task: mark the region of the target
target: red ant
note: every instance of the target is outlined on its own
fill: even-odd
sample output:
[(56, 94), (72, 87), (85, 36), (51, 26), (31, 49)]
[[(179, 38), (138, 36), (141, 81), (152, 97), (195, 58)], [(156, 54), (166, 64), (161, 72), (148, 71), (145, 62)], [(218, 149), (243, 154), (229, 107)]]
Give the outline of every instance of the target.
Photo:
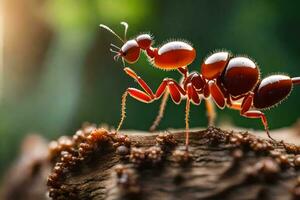
[(128, 75), (137, 81), (144, 91), (139, 90), (135, 88), (128, 88), (122, 96), (122, 108), (121, 119), (117, 131), (120, 129), (125, 118), (126, 98), (128, 94), (137, 100), (146, 103), (150, 103), (158, 99), (163, 95), (162, 101), (158, 115), (151, 128), (152, 131), (157, 127), (163, 115), (168, 97), (170, 95), (174, 103), (179, 104), (182, 99), (186, 98), (186, 113), (185, 117), (186, 131), (186, 148), (188, 148), (189, 140), (189, 120), (190, 102), (196, 105), (200, 104), (202, 99), (205, 98), (208, 117), (211, 126), (214, 122), (215, 114), (213, 105), (210, 99), (213, 99), (216, 105), (222, 109), (226, 106), (232, 109), (238, 110), (242, 116), (249, 118), (260, 118), (267, 134), (270, 139), (275, 140), (270, 136), (266, 115), (261, 111), (276, 105), (286, 98), (290, 94), (293, 85), (300, 85), (300, 77), (291, 78), (286, 75), (272, 75), (260, 80), (260, 72), (258, 66), (250, 59), (246, 57), (235, 57), (231, 53), (224, 51), (214, 53), (205, 59), (201, 67), (201, 73), (197, 72), (188, 73), (187, 66), (193, 62), (196, 56), (196, 50), (189, 44), (182, 41), (174, 41), (166, 43), (159, 48), (152, 47), (153, 39), (149, 34), (142, 34), (131, 40), (126, 40), (126, 35), (128, 27), (127, 23), (121, 22), (125, 27), (124, 40), (108, 27), (102, 24), (99, 26), (109, 31), (119, 38), (125, 44), (120, 48), (112, 44), (110, 45), (118, 50), (109, 49), (116, 54), (115, 59), (122, 57), (123, 63), (135, 63), (139, 58), (140, 52), (144, 51), (154, 66), (163, 70), (172, 70), (177, 69), (183, 76), (182, 82), (178, 83), (174, 80), (166, 77), (154, 93), (143, 79), (131, 69), (125, 66), (124, 70)]

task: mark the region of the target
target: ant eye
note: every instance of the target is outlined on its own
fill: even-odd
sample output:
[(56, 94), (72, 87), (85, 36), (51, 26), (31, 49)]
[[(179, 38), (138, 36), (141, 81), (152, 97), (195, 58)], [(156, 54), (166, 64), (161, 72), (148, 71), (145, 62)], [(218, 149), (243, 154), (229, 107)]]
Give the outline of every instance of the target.
[(125, 62), (131, 63), (135, 63), (138, 59), (140, 55), (140, 48), (138, 44), (135, 40), (128, 40), (122, 47), (120, 53), (122, 57), (127, 61)]

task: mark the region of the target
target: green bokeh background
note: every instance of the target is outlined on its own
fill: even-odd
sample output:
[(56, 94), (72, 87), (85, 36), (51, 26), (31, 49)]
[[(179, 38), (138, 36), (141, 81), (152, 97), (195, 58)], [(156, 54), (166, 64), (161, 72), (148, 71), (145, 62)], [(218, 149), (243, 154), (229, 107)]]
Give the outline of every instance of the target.
[[(0, 169), (2, 174), (19, 150), (19, 144), (27, 133), (39, 133), (50, 139), (54, 139), (63, 134), (72, 134), (81, 126), (82, 122), (105, 123), (114, 126), (119, 122), (121, 95), (127, 87), (138, 85), (123, 73), (121, 62), (114, 62), (108, 46), (111, 42), (121, 45), (115, 37), (99, 28), (99, 23), (104, 23), (119, 33), (123, 33), (123, 28), (119, 23), (124, 20), (130, 24), (128, 36), (132, 37), (143, 32), (150, 32), (154, 37), (157, 46), (173, 39), (183, 39), (191, 42), (197, 51), (197, 59), (188, 69), (199, 71), (202, 60), (216, 49), (226, 49), (238, 55), (247, 55), (252, 58), (259, 64), (263, 77), (273, 73), (283, 72), (292, 76), (300, 75), (299, 57), (300, 53), (300, 28), (299, 1), (240, 1), (236, 0), (218, 1), (203, 0), (199, 1), (159, 0), (148, 1), (144, 0), (47, 0), (42, 1), (26, 0), (7, 0), (4, 4), (4, 56), (3, 89), (0, 105), (0, 157)], [(266, 111), (271, 129), (289, 126), (297, 121), (300, 111), (300, 88), (295, 88), (289, 99), (276, 108)], [(128, 116), (124, 124), (124, 129), (138, 129), (147, 130), (157, 113), (159, 102), (147, 105), (130, 99), (127, 106)], [(143, 55), (138, 63), (130, 66), (146, 80), (154, 90), (164, 77), (181, 78), (177, 72), (162, 71), (151, 66)], [(165, 117), (159, 129), (171, 128), (182, 128), (184, 124), (184, 105), (175, 105), (171, 102), (167, 107)], [(228, 121), (238, 126), (261, 129), (260, 121), (242, 118), (238, 112), (226, 109), (218, 111), (218, 122)], [(192, 105), (191, 118), (191, 126), (206, 126), (207, 122), (203, 105), (196, 107)]]

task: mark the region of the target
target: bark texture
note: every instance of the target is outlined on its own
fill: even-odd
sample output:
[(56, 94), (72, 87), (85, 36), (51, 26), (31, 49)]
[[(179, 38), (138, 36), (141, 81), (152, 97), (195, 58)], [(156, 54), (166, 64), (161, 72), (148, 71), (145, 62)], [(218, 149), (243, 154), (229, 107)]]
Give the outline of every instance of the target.
[[(297, 155), (300, 151), (300, 147), (285, 142), (263, 139), (254, 134), (246, 132), (230, 132), (215, 128), (210, 126), (207, 130), (194, 131), (190, 133), (190, 146), (188, 155), (184, 149), (184, 133), (180, 131), (158, 135), (154, 133), (126, 132), (130, 141), (130, 146), (120, 143), (116, 146), (116, 140), (112, 138), (113, 142), (99, 143), (98, 147), (93, 146), (93, 152), (89, 152), (72, 164), (72, 167), (65, 167), (61, 177), (56, 179), (46, 190), (47, 175), (53, 172), (53, 166), (60, 160), (56, 157), (52, 163), (45, 158), (37, 165), (28, 165), (27, 168), (34, 167), (35, 171), (25, 174), (26, 178), (18, 184), (6, 184), (4, 199), (48, 199), (47, 190), (54, 191), (52, 199), (107, 199), (111, 200), (128, 199), (144, 199), (148, 200), (165, 199), (277, 199), (298, 199), (300, 193), (298, 177), (300, 173), (298, 169), (300, 165), (300, 159)], [(280, 130), (273, 136), (279, 138), (282, 134), (286, 134), (287, 141), (299, 138), (299, 125), (293, 128)]]

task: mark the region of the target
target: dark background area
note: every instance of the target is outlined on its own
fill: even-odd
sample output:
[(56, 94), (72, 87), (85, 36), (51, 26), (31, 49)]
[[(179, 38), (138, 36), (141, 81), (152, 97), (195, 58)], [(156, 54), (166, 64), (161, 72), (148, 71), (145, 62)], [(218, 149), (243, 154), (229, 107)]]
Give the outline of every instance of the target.
[[(119, 121), (121, 96), (127, 87), (137, 87), (136, 83), (122, 71), (122, 62), (113, 62), (113, 55), (108, 51), (111, 42), (121, 46), (118, 40), (111, 34), (99, 28), (100, 23), (106, 24), (122, 35), (124, 30), (119, 21), (126, 21), (129, 25), (128, 35), (132, 37), (143, 32), (150, 32), (155, 37), (155, 47), (174, 39), (183, 39), (191, 42), (197, 51), (197, 59), (188, 69), (199, 71), (202, 60), (216, 49), (230, 50), (234, 55), (246, 55), (254, 59), (260, 66), (262, 77), (282, 72), (291, 76), (300, 76), (299, 58), (300, 52), (300, 18), (298, 1), (240, 1), (236, 0), (224, 1), (181, 1), (167, 0), (163, 1), (119, 0), (74, 0), (7, 0), (4, 4), (2, 15), (4, 20), (3, 35), (3, 72), (1, 76), (0, 119), (0, 169), (2, 174), (17, 153), (21, 141), (28, 133), (39, 133), (50, 139), (54, 139), (63, 134), (72, 134), (86, 121), (97, 123), (106, 123), (115, 127)], [(266, 111), (271, 129), (289, 126), (296, 122), (300, 111), (299, 101), (300, 95), (300, 88), (295, 88), (288, 100), (277, 107)], [(127, 108), (127, 117), (123, 129), (148, 129), (156, 115), (160, 101), (149, 104), (141, 103), (129, 98)], [(151, 66), (143, 54), (138, 63), (130, 66), (141, 75), (152, 88), (156, 89), (164, 77), (180, 78), (176, 71), (162, 71)], [(260, 121), (240, 117), (238, 112), (227, 109), (218, 111), (218, 124), (229, 123), (247, 128), (262, 129)], [(166, 109), (166, 114), (159, 129), (184, 127), (184, 104), (178, 106), (170, 102)], [(203, 127), (208, 125), (203, 104), (197, 107), (192, 106), (191, 127)]]

